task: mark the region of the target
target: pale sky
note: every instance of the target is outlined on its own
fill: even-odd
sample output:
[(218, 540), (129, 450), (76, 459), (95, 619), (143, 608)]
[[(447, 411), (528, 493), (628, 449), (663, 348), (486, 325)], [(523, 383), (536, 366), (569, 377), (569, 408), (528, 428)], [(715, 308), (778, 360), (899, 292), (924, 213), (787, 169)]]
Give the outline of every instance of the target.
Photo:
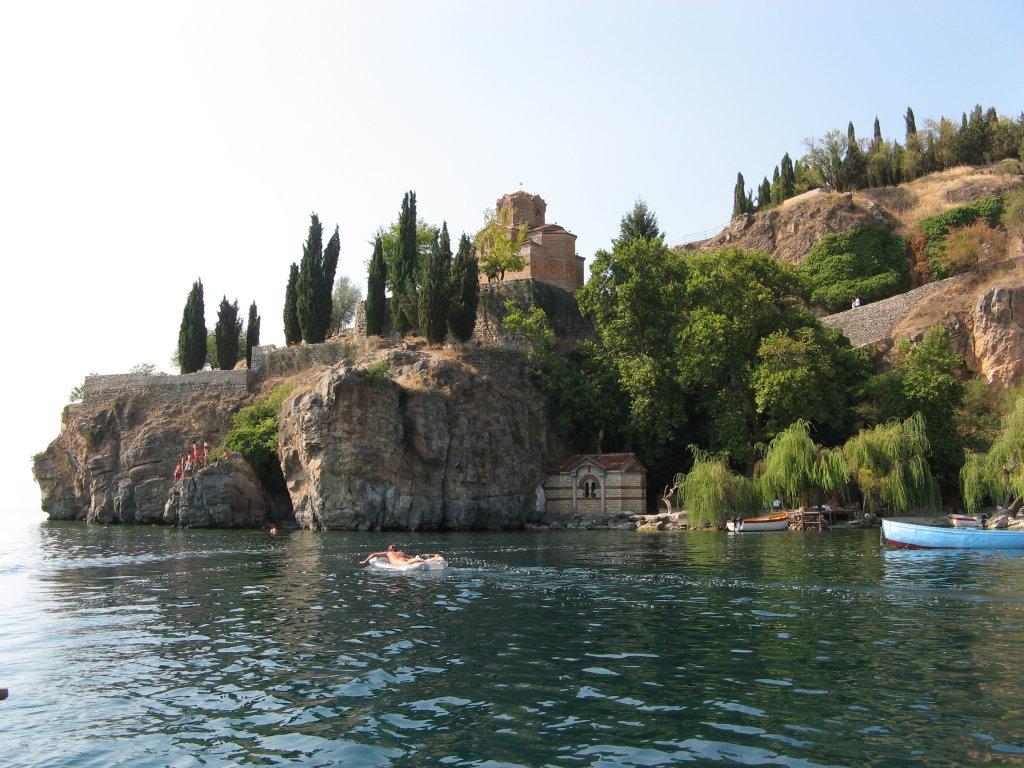
[(404, 192), (416, 190), (420, 217), (436, 225), (446, 220), (453, 238), (476, 231), (499, 196), (522, 188), (547, 200), (548, 218), (578, 235), (577, 252), (588, 260), (617, 234), (620, 219), (639, 197), (648, 203), (672, 243), (728, 222), (737, 171), (755, 188), (788, 151), (794, 159), (805, 153), (804, 140), (854, 123), (859, 137), (870, 136), (877, 115), (885, 138), (903, 140), (906, 107), (918, 118), (958, 117), (978, 103), (1011, 117), (1022, 112), (1024, 4), (1015, 0), (842, 2), (474, 1), (361, 2), (0, 0), (0, 252), (6, 274), (0, 320), (7, 336), (0, 392), (9, 416), (0, 459), (5, 487), (0, 509), (39, 512), (39, 491), (30, 475), (30, 458), (56, 437), (69, 392), (88, 373), (121, 373), (142, 362), (170, 373), (184, 303), (194, 279), (204, 283), (207, 325), (212, 329), (223, 294), (246, 310), (255, 299), (262, 317), (261, 342), (282, 344), (282, 305), (290, 263), (299, 261), (311, 211), (318, 213), (328, 234), (340, 225), (342, 247), (339, 271), (363, 287), (373, 231), (396, 220)]

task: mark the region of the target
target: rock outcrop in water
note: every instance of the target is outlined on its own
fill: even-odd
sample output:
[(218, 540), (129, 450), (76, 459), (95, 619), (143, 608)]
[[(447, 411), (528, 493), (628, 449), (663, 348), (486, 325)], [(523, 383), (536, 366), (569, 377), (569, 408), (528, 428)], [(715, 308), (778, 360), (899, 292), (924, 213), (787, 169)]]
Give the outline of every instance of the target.
[(356, 362), (344, 362), (312, 378), (285, 401), (280, 420), (280, 457), (298, 525), (309, 528), (361, 530), (410, 530), (518, 528), (543, 517), (543, 497), (539, 493), (549, 466), (559, 458), (543, 397), (531, 384), (523, 356), (500, 350), (477, 350), (462, 356), (396, 349), (375, 353)]

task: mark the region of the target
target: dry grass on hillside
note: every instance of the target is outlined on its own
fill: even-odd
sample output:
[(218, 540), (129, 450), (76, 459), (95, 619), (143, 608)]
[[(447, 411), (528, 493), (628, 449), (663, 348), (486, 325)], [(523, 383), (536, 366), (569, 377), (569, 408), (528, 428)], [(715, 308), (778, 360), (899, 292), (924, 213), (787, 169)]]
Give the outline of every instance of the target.
[(963, 166), (932, 174), (896, 187), (878, 188), (854, 192), (854, 200), (862, 205), (869, 201), (879, 205), (896, 219), (898, 233), (908, 234), (921, 219), (947, 210), (952, 206), (979, 199), (986, 194), (969, 194), (973, 191), (987, 191), (994, 195), (1007, 188), (1021, 185), (1021, 165), (1013, 160), (982, 168)]

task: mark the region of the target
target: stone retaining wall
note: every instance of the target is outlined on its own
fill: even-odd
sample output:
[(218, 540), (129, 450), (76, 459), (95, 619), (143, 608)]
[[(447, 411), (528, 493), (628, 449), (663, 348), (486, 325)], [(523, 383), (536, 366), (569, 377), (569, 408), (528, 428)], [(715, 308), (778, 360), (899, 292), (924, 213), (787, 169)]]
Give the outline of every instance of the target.
[(162, 396), (182, 398), (197, 392), (219, 391), (235, 393), (248, 391), (250, 372), (244, 369), (228, 371), (202, 371), (185, 375), (148, 375), (136, 374), (96, 375), (86, 376), (83, 389), (83, 402), (89, 404), (100, 404), (117, 396), (128, 394), (137, 395), (158, 393)]
[(821, 323), (827, 327), (837, 327), (841, 329), (855, 348), (889, 339), (893, 328), (916, 307), (918, 303), (934, 291), (964, 280), (969, 275), (959, 275), (925, 285), (902, 294), (821, 318)]
[(332, 366), (345, 359), (354, 359), (357, 353), (357, 345), (349, 341), (330, 341), (319, 344), (302, 344), (279, 349), (274, 345), (268, 345), (252, 348), (252, 372), (263, 379), (293, 374), (317, 365)]

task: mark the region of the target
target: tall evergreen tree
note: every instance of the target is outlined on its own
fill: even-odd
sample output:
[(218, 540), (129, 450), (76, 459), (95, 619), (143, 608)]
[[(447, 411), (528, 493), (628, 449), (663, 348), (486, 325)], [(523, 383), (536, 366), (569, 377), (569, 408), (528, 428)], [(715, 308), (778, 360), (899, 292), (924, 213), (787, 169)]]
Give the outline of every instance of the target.
[(741, 214), (751, 212), (752, 208), (752, 204), (746, 191), (745, 182), (742, 173), (737, 173), (737, 181), (734, 190), (733, 218)]
[(758, 189), (758, 198), (757, 207), (759, 211), (767, 208), (771, 205), (771, 186), (766, 176), (763, 180)]
[(297, 304), (299, 269), (297, 264), (291, 263), (284, 305), (284, 332), (286, 345), (291, 345), (299, 343), (303, 339), (297, 313)]
[(906, 134), (906, 141), (908, 145), (911, 143), (911, 138), (912, 136), (916, 138), (917, 134), (917, 130), (915, 118), (912, 108), (908, 106), (905, 116)]
[(218, 367), (222, 370), (233, 370), (239, 359), (239, 343), (242, 327), (242, 322), (239, 316), (239, 308), (237, 300), (229, 303), (225, 295), (219, 305), (217, 322), (215, 326), (216, 352)]
[(846, 152), (841, 165), (841, 178), (838, 188), (844, 190), (853, 190), (862, 188), (865, 184), (867, 161), (856, 137), (852, 120), (848, 125)]
[(780, 166), (780, 184), (782, 192), (782, 201), (786, 200), (794, 196), (796, 187), (796, 175), (793, 163), (787, 151), (783, 156)]
[(877, 152), (882, 145), (882, 137), (879, 118), (876, 116), (874, 122), (874, 133), (872, 142), (870, 148), (871, 153)]
[(260, 318), (257, 312), (257, 306), (254, 300), (249, 309), (246, 330), (246, 367), (251, 369), (252, 365), (252, 348), (259, 346), (260, 322)]
[(452, 336), (462, 343), (467, 342), (472, 336), (476, 321), (479, 298), (479, 271), (477, 259), (471, 239), (464, 233), (461, 237), (451, 271), (450, 293), (451, 299), (449, 307), (448, 326)]
[(207, 333), (205, 323), (205, 312), (202, 279), (198, 279), (193, 285), (187, 298), (183, 313), (178, 342), (178, 357), (181, 374), (187, 374), (195, 372), (201, 369), (205, 363), (206, 353)]
[(452, 255), (446, 222), (443, 222), (441, 231), (432, 249), (420, 298), (419, 325), (430, 344), (442, 344), (447, 331), (447, 317), (449, 304), (448, 289)]
[(399, 221), (399, 237), (398, 248), (395, 260), (395, 273), (392, 277), (392, 288), (391, 310), (394, 329), (403, 337), (411, 330), (417, 319), (416, 280), (418, 269), (418, 252), (416, 234), (416, 196), (414, 191), (408, 191), (403, 198)]
[(367, 289), (367, 296), (364, 308), (365, 312), (366, 332), (367, 336), (378, 336), (382, 334), (384, 326), (386, 305), (385, 290), (387, 279), (387, 270), (383, 252), (382, 237), (376, 236), (374, 244), (374, 248), (369, 267)]
[(782, 195), (781, 174), (778, 166), (775, 166), (772, 179), (770, 193), (771, 191), (771, 203), (774, 205), (778, 205), (785, 200)]
[(660, 231), (656, 216), (649, 208), (645, 201), (638, 199), (635, 203), (633, 209), (621, 218), (619, 238), (613, 241), (613, 245), (621, 244), (624, 246), (638, 239), (653, 240), (659, 238), (664, 239), (664, 234)]
[(333, 314), (333, 288), (340, 252), (340, 240), (339, 229), (336, 224), (335, 231), (325, 247), (323, 254), (323, 279), (318, 297), (318, 304), (321, 311), (326, 311), (326, 320), (323, 327), (323, 334), (325, 338), (330, 334)]
[(329, 310), (324, 318), (325, 304), (323, 294), (324, 279), (322, 237), (323, 228), (317, 215), (313, 212), (306, 242), (303, 247), (303, 256), (300, 263), (297, 290), (296, 311), (303, 340), (307, 343), (319, 343), (324, 340), (327, 326), (329, 322)]

